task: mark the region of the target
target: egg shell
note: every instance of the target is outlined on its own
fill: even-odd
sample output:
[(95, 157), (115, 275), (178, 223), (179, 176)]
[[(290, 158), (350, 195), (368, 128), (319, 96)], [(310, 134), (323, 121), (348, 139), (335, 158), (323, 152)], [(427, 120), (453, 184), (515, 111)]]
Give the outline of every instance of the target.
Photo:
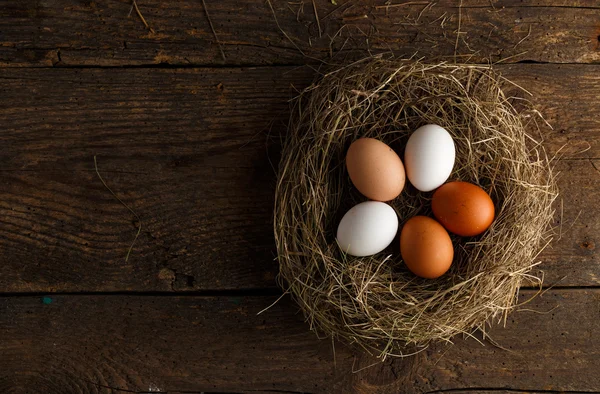
[(447, 180), (451, 173), (454, 166), (455, 158), (455, 147), (453, 139), (445, 129), (437, 125), (429, 124), (417, 129), (410, 137), (406, 145), (404, 161), (407, 176), (412, 185), (419, 190), (425, 192), (433, 190), (440, 186)]
[(402, 257), (409, 270), (418, 276), (431, 279), (438, 278), (448, 271), (452, 263), (454, 252), (452, 242), (447, 232), (442, 225), (433, 219), (425, 216), (414, 216), (405, 223), (402, 229), (400, 237), (400, 247)]
[(435, 217), (448, 231), (461, 236), (474, 236), (482, 233), (489, 228), (494, 219), (495, 211), (493, 202), (489, 195), (480, 187), (474, 184), (466, 182), (456, 181), (442, 185), (433, 195), (432, 200), (432, 209)]
[(362, 138), (353, 142), (349, 147), (346, 158), (346, 164), (349, 176), (352, 182), (359, 192), (370, 199), (378, 201), (389, 201), (397, 197), (401, 192), (405, 183), (405, 173), (404, 166), (400, 158), (391, 147), (376, 139), (370, 138)]
[(350, 255), (357, 256), (369, 256), (380, 252), (390, 245), (396, 235), (398, 228), (398, 218), (393, 208), (385, 203), (376, 201), (368, 201), (356, 205), (349, 210), (343, 217), (339, 224), (337, 232), (337, 241), (342, 251)]

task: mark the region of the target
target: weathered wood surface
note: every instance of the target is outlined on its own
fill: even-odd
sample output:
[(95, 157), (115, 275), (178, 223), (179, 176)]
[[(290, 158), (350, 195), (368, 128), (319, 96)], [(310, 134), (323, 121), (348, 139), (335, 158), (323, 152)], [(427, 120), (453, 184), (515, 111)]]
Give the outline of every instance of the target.
[[(0, 345), (0, 393), (105, 393), (131, 391), (206, 392), (411, 393), (430, 393), (459, 389), (477, 392), (494, 389), (573, 391), (590, 392), (600, 388), (597, 366), (600, 361), (599, 290), (551, 290), (524, 306), (527, 310), (516, 312), (507, 322), (506, 328), (496, 327), (491, 330), (492, 339), (508, 350), (501, 350), (486, 342), (482, 345), (473, 339), (457, 339), (454, 346), (437, 346), (412, 359), (387, 362), (357, 373), (351, 372), (370, 365), (367, 359), (356, 359), (348, 348), (340, 344), (335, 346), (335, 364), (331, 341), (318, 341), (295, 312), (296, 306), (287, 298), (259, 316), (255, 314), (273, 301), (273, 297), (217, 297), (91, 296), (7, 297), (0, 299), (0, 326), (3, 330)], [(534, 293), (526, 290), (520, 299), (529, 298)]]
[[(271, 215), (275, 177), (269, 159), (266, 136), (270, 123), (287, 110), (292, 91), (289, 84), (306, 83), (306, 74), (286, 74), (289, 69), (259, 69), (181, 70), (66, 70), (0, 71), (0, 93), (5, 99), (0, 103), (1, 135), (0, 207), (2, 260), (0, 271), (0, 291), (87, 291), (224, 289), (273, 286), (276, 269)], [(142, 219), (142, 231), (127, 264), (124, 257), (137, 231), (137, 221), (103, 186), (94, 170), (94, 154), (101, 174), (108, 184)]]
[[(597, 321), (600, 316), (600, 293), (598, 289), (583, 290), (568, 289), (548, 291), (509, 316), (506, 328), (496, 327), (491, 330), (492, 338), (501, 349), (486, 341), (483, 348), (474, 340), (457, 339), (452, 346), (440, 346), (425, 354), (425, 360), (421, 360), (419, 371), (421, 392), (429, 392), (439, 390), (475, 388), (484, 389), (504, 389), (513, 388), (525, 391), (588, 392), (600, 392), (600, 377), (597, 373), (599, 363), (593, 360), (600, 356), (600, 349), (597, 345), (600, 337)], [(520, 301), (529, 299), (531, 292), (521, 292)]]
[[(226, 59), (222, 57), (200, 1), (137, 0), (154, 33), (145, 28), (127, 0), (102, 2), (65, 0), (29, 2), (6, 0), (0, 6), (0, 364), (0, 393), (236, 392), (383, 393), (497, 393), (600, 392), (599, 363), (600, 269), (597, 245), (600, 228), (600, 212), (595, 208), (600, 196), (600, 97), (600, 53), (600, 4), (586, 0), (416, 1), (345, 0), (285, 1), (205, 0)], [(284, 136), (289, 97), (312, 81), (314, 70), (296, 65), (340, 62), (372, 51), (439, 59), (481, 62), (505, 60), (498, 70), (534, 94), (531, 99), (555, 129), (542, 126), (544, 145), (551, 157), (558, 153), (562, 204), (557, 204), (557, 240), (540, 257), (547, 285), (559, 285), (509, 316), (506, 327), (494, 326), (490, 334), (503, 351), (488, 342), (456, 338), (454, 346), (436, 345), (415, 357), (366, 368), (375, 361), (337, 343), (334, 356), (330, 340), (317, 341), (288, 297), (258, 317), (256, 313), (273, 302), (279, 293), (273, 282), (277, 271), (271, 225), (271, 212), (279, 136)], [(103, 186), (94, 170), (94, 155), (104, 180), (142, 218), (142, 230), (127, 263), (125, 257), (139, 223)], [(521, 289), (523, 302), (535, 292)], [(535, 62), (582, 64), (523, 64)]]
[(454, 59), (454, 54), (464, 55), (460, 59), (481, 62), (502, 60), (571, 63), (592, 63), (600, 61), (598, 3), (590, 1), (543, 0), (525, 3), (517, 0), (492, 1), (464, 0), (460, 8), (455, 0), (429, 1), (339, 0), (336, 5), (326, 0), (304, 1), (291, 2), (278, 0), (264, 1), (243, 0), (205, 1), (224, 54), (224, 60), (211, 30), (202, 5), (195, 0), (168, 2), (157, 0), (138, 1), (140, 10), (153, 30), (149, 31), (131, 8), (130, 1), (82, 1), (68, 0), (28, 2), (11, 0), (4, 1), (0, 10), (0, 65), (9, 67), (32, 66), (75, 66), (79, 65), (108, 66), (164, 64), (181, 65), (302, 64), (319, 60), (339, 62), (349, 54), (358, 55), (391, 51), (398, 55), (413, 55)]
[[(314, 74), (308, 69), (258, 67), (253, 69), (138, 69), (132, 70), (0, 69), (0, 122), (2, 126), (0, 160), (0, 292), (63, 291), (160, 291), (273, 288), (277, 270), (271, 224), (275, 176), (270, 161), (276, 166), (279, 135), (283, 135), (286, 110), (295, 88), (308, 85)], [(565, 159), (556, 163), (562, 192), (562, 238), (541, 256), (548, 284), (591, 286), (600, 283), (600, 268), (596, 246), (600, 226), (600, 213), (593, 207), (599, 196), (600, 139), (596, 108), (600, 108), (597, 66), (520, 65), (501, 67), (502, 72), (534, 93), (534, 99), (555, 129), (544, 128), (545, 145), (552, 156), (562, 148)], [(142, 218), (142, 231), (127, 262), (124, 258), (137, 230), (137, 221), (103, 186), (94, 170), (94, 154), (98, 159), (99, 170), (110, 187)]]
[[(351, 392), (350, 387), (364, 379), (364, 385), (374, 380), (377, 388), (393, 385), (397, 393), (401, 384), (387, 368), (375, 367), (380, 373), (372, 377), (373, 368), (369, 373), (352, 374), (352, 368), (358, 369), (365, 366), (365, 360), (358, 360), (345, 346), (337, 345), (335, 362), (331, 340), (318, 341), (299, 315), (295, 314), (296, 306), (286, 299), (260, 316), (255, 315), (276, 299), (272, 297), (230, 297), (80, 296), (32, 297), (6, 297), (0, 299), (0, 326), (3, 330), (0, 345), (0, 392), (20, 394), (107, 393), (132, 391), (191, 392), (301, 392), (317, 393)], [(406, 374), (401, 365), (412, 365), (412, 360), (397, 366), (396, 372)]]

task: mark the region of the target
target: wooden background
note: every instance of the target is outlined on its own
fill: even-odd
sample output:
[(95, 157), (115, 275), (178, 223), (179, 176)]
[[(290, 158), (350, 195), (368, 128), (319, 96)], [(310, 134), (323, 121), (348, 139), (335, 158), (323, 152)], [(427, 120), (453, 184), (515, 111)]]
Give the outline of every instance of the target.
[[(100, 393), (155, 392), (184, 393), (443, 393), (600, 392), (600, 263), (596, 247), (600, 225), (600, 2), (584, 0), (417, 1), (305, 0), (205, 0), (218, 41), (212, 32), (202, 0), (138, 0), (139, 8), (152, 30), (145, 27), (129, 0), (2, 0), (0, 10), (0, 393)], [(494, 326), (490, 333), (503, 350), (487, 342), (457, 338), (454, 345), (437, 345), (413, 358), (372, 365), (376, 360), (353, 352), (342, 344), (316, 339), (288, 297), (261, 315), (256, 314), (281, 295), (274, 282), (277, 268), (272, 230), (272, 208), (279, 139), (284, 136), (289, 98), (314, 79), (316, 67), (371, 53), (474, 62), (499, 62), (497, 69), (532, 93), (532, 99), (553, 128), (543, 127), (546, 150), (561, 157), (556, 163), (561, 193), (555, 224), (560, 235), (540, 257), (547, 287), (554, 286), (510, 317), (505, 327)], [(95, 154), (101, 174), (116, 194), (140, 216), (143, 229), (127, 262), (125, 256), (140, 223), (104, 187), (93, 169)], [(524, 301), (536, 292), (524, 287), (520, 297)]]

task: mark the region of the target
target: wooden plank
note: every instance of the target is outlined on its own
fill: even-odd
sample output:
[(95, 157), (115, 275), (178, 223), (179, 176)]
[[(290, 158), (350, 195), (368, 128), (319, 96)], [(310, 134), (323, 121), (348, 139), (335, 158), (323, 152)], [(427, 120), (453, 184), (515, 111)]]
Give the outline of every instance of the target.
[[(282, 67), (245, 69), (130, 69), (117, 71), (98, 69), (5, 69), (0, 72), (0, 122), (3, 128), (0, 139), (0, 292), (70, 291), (187, 291), (273, 287), (277, 270), (271, 224), (275, 175), (269, 162), (277, 163), (278, 143), (293, 87), (306, 86), (314, 76), (311, 70)], [(562, 145), (567, 159), (557, 163), (563, 202), (562, 237), (541, 257), (548, 284), (591, 286), (600, 284), (597, 243), (600, 230), (600, 213), (592, 208), (599, 197), (600, 146), (598, 136), (598, 66), (521, 65), (500, 68), (505, 74), (534, 92), (534, 99), (556, 129), (544, 131), (545, 144), (552, 156)], [(94, 170), (94, 155), (98, 156), (99, 171), (110, 186), (142, 219), (142, 230), (126, 263), (125, 257), (137, 231), (137, 220), (106, 190)]]
[(455, 394), (474, 394), (472, 393), (481, 394), (545, 394), (550, 393), (563, 394), (567, 393), (572, 394), (584, 394), (587, 392), (571, 391), (566, 392), (564, 391), (557, 392), (555, 391), (533, 391), (529, 390), (509, 389), (494, 389), (488, 390), (477, 388), (470, 388), (468, 389), (450, 390), (446, 391), (442, 390), (435, 390), (428, 393), (429, 394), (440, 394), (449, 392)]
[(503, 74), (531, 92), (531, 100), (552, 126), (553, 130), (545, 128), (543, 134), (544, 144), (550, 157), (556, 157), (562, 159), (556, 165), (555, 169), (558, 174), (558, 183), (561, 195), (557, 204), (556, 233), (556, 241), (540, 257), (544, 264), (540, 268), (545, 274), (547, 284), (592, 286), (600, 284), (598, 266), (599, 256), (595, 246), (600, 242), (598, 238), (600, 218), (594, 208), (599, 197), (600, 185), (600, 122), (594, 113), (600, 109), (600, 100), (591, 97), (597, 95), (591, 92), (600, 90), (600, 78), (589, 71), (588, 66), (558, 65), (550, 67), (549, 65), (509, 65), (500, 69)]
[[(343, 345), (335, 346), (335, 362), (331, 340), (319, 341), (297, 314), (295, 305), (286, 299), (260, 316), (255, 315), (276, 299), (270, 297), (53, 296), (49, 297), (6, 297), (0, 299), (0, 393), (108, 393), (129, 391), (192, 392), (265, 392), (308, 393), (351, 392), (348, 388), (358, 383), (374, 388), (400, 388), (399, 383), (387, 366), (377, 366), (364, 373), (352, 373), (353, 366), (358, 370), (368, 358), (358, 359)], [(407, 374), (398, 363), (394, 372)], [(412, 359), (400, 364), (411, 367)]]
[(483, 389), (474, 387), (474, 388), (463, 389), (453, 390), (455, 389), (445, 390), (433, 390), (427, 394), (440, 394), (444, 393), (463, 394), (510, 394), (546, 394), (550, 393), (557, 394), (585, 394), (591, 392), (577, 391), (554, 391), (550, 390), (538, 391), (515, 389)]
[(464, 55), (458, 59), (483, 62), (507, 59), (512, 62), (523, 60), (564, 63), (591, 63), (600, 61), (597, 9), (585, 1), (573, 3), (562, 0), (546, 0), (524, 4), (516, 0), (485, 2), (473, 0), (463, 1), (460, 8), (455, 0), (444, 0), (433, 3), (425, 1), (388, 3), (384, 0), (354, 0), (333, 2), (324, 0), (298, 2), (276, 1), (265, 2), (231, 0), (206, 2), (224, 57), (211, 30), (202, 5), (194, 0), (167, 2), (156, 0), (138, 1), (139, 7), (153, 31), (149, 31), (131, 8), (130, 2), (111, 1), (107, 2), (64, 0), (34, 3), (12, 0), (4, 2), (0, 14), (0, 65), (5, 67), (98, 65), (105, 66), (160, 64), (184, 65), (301, 64), (322, 60), (337, 62), (349, 55), (358, 56), (391, 51), (399, 55), (414, 55), (454, 60), (454, 54)]
[[(572, 290), (551, 290), (524, 307), (537, 312), (520, 311), (511, 315), (505, 328), (495, 326), (490, 333), (496, 342), (509, 350), (501, 350), (487, 343), (482, 345), (473, 339), (457, 339), (454, 346), (436, 346), (414, 358), (378, 364), (359, 373), (351, 371), (370, 366), (367, 358), (357, 359), (347, 347), (336, 344), (335, 364), (330, 340), (318, 341), (303, 322), (290, 300), (285, 299), (260, 316), (255, 314), (275, 299), (267, 297), (215, 297), (89, 296), (8, 297), (0, 298), (0, 391), (16, 393), (46, 392), (111, 393), (109, 387), (132, 391), (205, 392), (245, 392), (372, 393), (420, 393), (469, 388), (539, 391), (600, 391), (600, 379), (598, 373), (600, 329), (598, 325), (600, 290)], [(533, 293), (527, 290), (521, 299), (529, 298)]]
[[(557, 155), (561, 158), (568, 159), (600, 158), (600, 140), (597, 135), (600, 128), (600, 120), (592, 114), (600, 108), (600, 101), (592, 92), (600, 90), (600, 78), (597, 73), (598, 68), (594, 65), (585, 66), (571, 65), (563, 65), (520, 64), (498, 67), (499, 71), (505, 76), (530, 92), (531, 96), (521, 92), (519, 96), (530, 99), (553, 129), (544, 128), (543, 138), (545, 147), (550, 157)], [(520, 89), (507, 87), (506, 93), (517, 95)], [(514, 102), (518, 109), (519, 104)]]
[(542, 254), (539, 258), (542, 263), (535, 272), (542, 271), (545, 278), (546, 286), (556, 285), (561, 286), (600, 286), (600, 271), (598, 265), (600, 258), (597, 248), (600, 241), (598, 237), (600, 233), (600, 214), (595, 207), (600, 198), (600, 172), (596, 169), (600, 167), (600, 159), (586, 159), (584, 160), (566, 160), (557, 163), (556, 170), (561, 172), (559, 178), (560, 197), (555, 206), (557, 211), (554, 223), (555, 227), (555, 241)]
[[(307, 82), (306, 73), (286, 74), (289, 69), (261, 69), (185, 70), (124, 70), (119, 72), (83, 70), (45, 70), (2, 73), (0, 116), (2, 124), (0, 162), (0, 236), (1, 240), (0, 291), (47, 291), (180, 290), (273, 287), (276, 269), (271, 217), (275, 177), (269, 159), (276, 161), (277, 152), (269, 155), (266, 136), (270, 123), (285, 113), (293, 91), (289, 85)], [(98, 156), (98, 167), (106, 183), (142, 218), (142, 230), (126, 263), (125, 257), (137, 231), (137, 220), (104, 187), (94, 170), (94, 155)]]
[[(526, 391), (563, 392), (600, 392), (600, 378), (597, 373), (600, 354), (597, 344), (600, 338), (597, 321), (600, 316), (600, 293), (596, 290), (570, 290), (551, 290), (529, 304), (523, 306), (521, 311), (510, 315), (505, 328), (497, 327), (491, 330), (492, 339), (505, 349), (497, 348), (487, 341), (484, 346), (472, 339), (456, 339), (454, 346), (439, 346), (422, 356), (417, 376), (414, 380), (418, 392), (433, 392), (467, 389), (475, 392), (493, 389), (514, 389)], [(519, 298), (524, 301), (532, 294), (527, 292)]]

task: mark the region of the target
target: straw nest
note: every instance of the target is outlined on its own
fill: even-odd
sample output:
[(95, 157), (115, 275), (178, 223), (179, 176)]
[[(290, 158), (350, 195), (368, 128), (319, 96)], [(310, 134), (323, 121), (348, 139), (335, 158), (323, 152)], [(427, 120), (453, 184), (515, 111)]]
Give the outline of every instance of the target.
[[(348, 65), (324, 75), (295, 99), (279, 170), (276, 194), (274, 228), (280, 267), (279, 284), (297, 301), (312, 329), (322, 334), (356, 344), (381, 357), (404, 356), (437, 340), (449, 341), (457, 333), (469, 334), (494, 322), (501, 322), (516, 304), (518, 289), (524, 281), (541, 285), (542, 278), (529, 274), (539, 252), (551, 241), (548, 226), (553, 216), (552, 204), (557, 194), (550, 163), (541, 145), (525, 130), (536, 129), (533, 113), (519, 102), (520, 112), (512, 104), (516, 99), (505, 95), (501, 88), (508, 83), (489, 66), (437, 64), (374, 58)], [(401, 157), (410, 132), (427, 123), (440, 124), (453, 136), (456, 147), (456, 161), (450, 180), (461, 180), (478, 184), (491, 195), (496, 207), (496, 219), (482, 236), (469, 238), (453, 237), (455, 255), (451, 269), (438, 280), (416, 278), (405, 266), (401, 258), (397, 241), (381, 253), (368, 257), (345, 256), (335, 242), (336, 227), (344, 213), (355, 204), (366, 200), (352, 185), (345, 168), (345, 155), (351, 142), (361, 137), (376, 137), (391, 146)], [(419, 192), (407, 183), (401, 195), (389, 203), (397, 212), (401, 224), (414, 215), (431, 215), (431, 193)]]

